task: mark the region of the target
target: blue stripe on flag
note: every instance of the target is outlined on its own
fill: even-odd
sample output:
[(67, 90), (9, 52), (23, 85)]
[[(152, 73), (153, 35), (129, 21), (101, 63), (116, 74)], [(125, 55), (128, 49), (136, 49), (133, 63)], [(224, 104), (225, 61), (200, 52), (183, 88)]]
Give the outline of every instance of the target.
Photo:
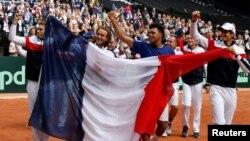
[(54, 17), (50, 16), (47, 20), (44, 41), (42, 69), (41, 74), (40, 86), (36, 103), (28, 123), (35, 128), (39, 129), (44, 132), (51, 136), (71, 141), (79, 141), (83, 139), (84, 132), (81, 126), (82, 120), (81, 108), (82, 110), (82, 102), (84, 91), (81, 86), (81, 82), (83, 78), (85, 66), (86, 57), (87, 41), (83, 37), (77, 36), (73, 36), (69, 30), (63, 25)]

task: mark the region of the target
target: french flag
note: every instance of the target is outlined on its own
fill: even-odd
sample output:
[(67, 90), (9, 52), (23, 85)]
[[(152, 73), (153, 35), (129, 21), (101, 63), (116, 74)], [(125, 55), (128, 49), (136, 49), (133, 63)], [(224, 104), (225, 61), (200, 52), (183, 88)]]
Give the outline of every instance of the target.
[(189, 54), (181, 56), (163, 56), (132, 60), (113, 58), (105, 55), (96, 45), (87, 42), (87, 40), (80, 36), (73, 36), (70, 31), (55, 18), (51, 16), (47, 21), (44, 40), (44, 51), (40, 82), (39, 92), (36, 103), (28, 124), (52, 136), (70, 141), (138, 141), (140, 137), (140, 133), (146, 133), (153, 134), (157, 121), (173, 93), (172, 82), (180, 76), (198, 67), (219, 57), (228, 52), (226, 49), (220, 49), (199, 54)]

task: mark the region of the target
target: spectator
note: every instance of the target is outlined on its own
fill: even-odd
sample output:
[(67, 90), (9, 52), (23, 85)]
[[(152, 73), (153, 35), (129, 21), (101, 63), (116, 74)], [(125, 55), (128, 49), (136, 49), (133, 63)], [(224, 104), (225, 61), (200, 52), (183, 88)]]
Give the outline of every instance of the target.
[(243, 38), (245, 43), (246, 42), (247, 42), (250, 36), (249, 34), (249, 30), (245, 30), (244, 33)]
[(239, 47), (243, 49), (244, 51), (245, 49), (245, 43), (242, 35), (240, 34), (239, 34), (237, 39), (235, 41), (238, 46)]
[(219, 30), (215, 30), (214, 37), (213, 35), (213, 40), (215, 40), (215, 42), (219, 42), (217, 43), (221, 42), (221, 32)]
[(1, 41), (3, 48), (3, 56), (9, 56), (9, 47), (10, 41), (8, 39), (9, 34), (10, 30), (11, 21), (10, 20), (7, 13), (6, 14), (5, 12), (4, 17), (3, 19), (0, 19), (0, 27), (1, 27), (0, 31), (2, 34)]
[(8, 56), (18, 56), (17, 49), (16, 51), (15, 43), (11, 42), (10, 41), (9, 49), (9, 53), (10, 55)]
[(121, 43), (120, 48), (119, 46), (119, 51), (117, 57), (118, 58), (129, 59), (129, 56), (127, 56), (126, 48), (125, 45), (126, 47), (125, 43)]
[(35, 36), (36, 34), (36, 28), (34, 27), (30, 27), (30, 29), (28, 35), (29, 36)]
[(115, 57), (118, 57), (119, 53), (119, 49), (117, 45), (118, 45), (118, 42), (112, 35), (111, 39), (108, 44), (108, 50), (112, 51), (114, 53)]
[(26, 5), (25, 8), (25, 10), (23, 14), (24, 18), (23, 17), (24, 21), (24, 24), (26, 28), (25, 33), (25, 35), (28, 35), (29, 28), (32, 24), (33, 18), (33, 16), (30, 10), (30, 6), (28, 5)]
[(246, 43), (246, 48), (245, 48), (248, 60), (249, 63), (250, 61), (250, 39), (249, 37)]

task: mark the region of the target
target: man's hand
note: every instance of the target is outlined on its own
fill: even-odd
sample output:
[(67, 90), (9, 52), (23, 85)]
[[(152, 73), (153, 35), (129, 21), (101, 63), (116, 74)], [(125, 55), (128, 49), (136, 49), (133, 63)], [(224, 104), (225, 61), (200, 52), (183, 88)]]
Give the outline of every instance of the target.
[(238, 54), (233, 47), (229, 47), (227, 48), (229, 52), (230, 52), (236, 56), (238, 56)]
[(191, 21), (194, 22), (196, 22), (200, 17), (200, 11), (196, 11), (198, 10), (192, 12), (192, 17)]
[(22, 14), (20, 13), (16, 13), (13, 21), (13, 23), (15, 26), (22, 17)]
[(116, 12), (114, 11), (110, 11), (112, 12), (109, 12), (108, 16), (111, 21), (115, 19), (116, 19)]

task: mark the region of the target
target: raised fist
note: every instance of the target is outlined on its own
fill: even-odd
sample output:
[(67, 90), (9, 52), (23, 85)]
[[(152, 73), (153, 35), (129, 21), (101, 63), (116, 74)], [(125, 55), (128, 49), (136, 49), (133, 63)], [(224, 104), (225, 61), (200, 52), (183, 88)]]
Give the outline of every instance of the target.
[(194, 22), (196, 22), (200, 17), (200, 11), (196, 11), (198, 10), (192, 12), (192, 17), (191, 21)]

